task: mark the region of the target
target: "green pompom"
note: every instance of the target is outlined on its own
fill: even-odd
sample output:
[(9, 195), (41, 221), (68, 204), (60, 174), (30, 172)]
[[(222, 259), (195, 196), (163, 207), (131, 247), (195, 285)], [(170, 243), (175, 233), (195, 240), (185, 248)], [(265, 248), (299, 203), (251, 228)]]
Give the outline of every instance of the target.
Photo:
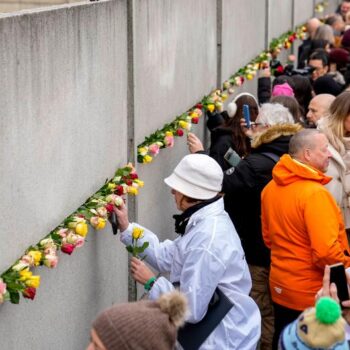
[(317, 301), (316, 306), (316, 317), (318, 321), (324, 324), (333, 324), (338, 320), (341, 315), (341, 309), (338, 303), (334, 300), (328, 297), (323, 297)]

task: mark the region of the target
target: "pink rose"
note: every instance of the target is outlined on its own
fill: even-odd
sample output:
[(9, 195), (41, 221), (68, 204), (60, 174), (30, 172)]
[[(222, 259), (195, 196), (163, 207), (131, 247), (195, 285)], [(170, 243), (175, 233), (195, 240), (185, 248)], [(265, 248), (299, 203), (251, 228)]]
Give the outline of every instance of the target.
[(26, 298), (33, 300), (35, 297), (36, 293), (36, 289), (33, 287), (27, 287), (22, 293), (23, 297)]
[(158, 145), (155, 143), (154, 143), (150, 145), (149, 148), (149, 153), (153, 155), (157, 155), (159, 153), (160, 149), (159, 145)]
[(3, 282), (1, 278), (0, 281), (0, 295), (2, 295), (6, 293), (6, 283)]
[(71, 255), (75, 248), (75, 245), (68, 243), (63, 243), (61, 247), (61, 251), (66, 254)]
[(44, 261), (44, 265), (50, 268), (55, 268), (57, 266), (58, 262), (58, 256), (55, 254), (47, 254), (49, 255), (45, 255)]
[(174, 137), (172, 136), (165, 136), (164, 141), (165, 146), (170, 148), (171, 147), (175, 146), (174, 145)]
[(57, 234), (61, 236), (62, 238), (66, 237), (68, 233), (68, 229), (66, 228), (58, 230)]
[(22, 256), (22, 257), (20, 261), (21, 262), (25, 264), (28, 264), (28, 266), (34, 266), (34, 260), (33, 256), (29, 255), (26, 255)]
[(75, 244), (75, 247), (78, 248), (82, 247), (84, 245), (85, 241), (84, 237), (80, 236), (78, 236)]

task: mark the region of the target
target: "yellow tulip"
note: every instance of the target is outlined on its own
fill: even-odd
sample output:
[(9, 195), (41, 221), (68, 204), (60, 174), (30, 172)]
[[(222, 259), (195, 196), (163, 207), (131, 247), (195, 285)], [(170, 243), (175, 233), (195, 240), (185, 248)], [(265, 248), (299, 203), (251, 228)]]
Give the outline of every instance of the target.
[(209, 104), (208, 103), (207, 108), (211, 113), (215, 110), (215, 105), (213, 104)]
[(95, 228), (97, 229), (95, 230), (100, 230), (104, 228), (106, 224), (106, 220), (100, 217), (98, 220), (98, 224)]
[(143, 229), (139, 227), (134, 227), (133, 230), (132, 235), (133, 239), (137, 240), (138, 239), (143, 237), (143, 235), (144, 229)]
[(86, 223), (84, 222), (81, 222), (77, 223), (77, 224), (75, 228), (75, 232), (79, 235), (83, 237), (85, 237), (87, 235), (88, 231), (88, 227)]
[(147, 155), (146, 154), (143, 158), (143, 163), (148, 163), (152, 162), (153, 158), (151, 156)]
[(25, 269), (19, 272), (20, 278), (19, 280), (21, 281), (25, 281), (30, 278), (32, 277), (32, 272), (27, 269)]
[(138, 193), (138, 189), (132, 186), (128, 186), (127, 192), (132, 195), (137, 195)]
[(36, 275), (32, 276), (28, 279), (25, 282), (25, 284), (29, 287), (38, 288), (40, 284), (40, 277), (39, 275)]
[(144, 188), (144, 181), (138, 179), (134, 179), (136, 180), (132, 180), (137, 184), (138, 184), (138, 186), (142, 188), (143, 186)]
[(34, 260), (35, 267), (36, 265), (37, 267), (40, 263), (42, 257), (42, 253), (40, 251), (36, 251), (32, 250), (34, 251), (29, 251), (28, 255), (32, 257)]

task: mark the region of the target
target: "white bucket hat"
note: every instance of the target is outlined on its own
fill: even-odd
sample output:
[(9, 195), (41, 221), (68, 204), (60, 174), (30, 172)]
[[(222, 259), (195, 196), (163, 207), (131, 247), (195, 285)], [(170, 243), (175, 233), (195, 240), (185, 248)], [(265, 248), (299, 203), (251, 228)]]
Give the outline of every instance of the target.
[(205, 200), (215, 197), (222, 189), (223, 175), (223, 171), (217, 162), (212, 158), (204, 154), (190, 154), (183, 158), (176, 167), (171, 175), (164, 180), (167, 185), (177, 191), (191, 198)]

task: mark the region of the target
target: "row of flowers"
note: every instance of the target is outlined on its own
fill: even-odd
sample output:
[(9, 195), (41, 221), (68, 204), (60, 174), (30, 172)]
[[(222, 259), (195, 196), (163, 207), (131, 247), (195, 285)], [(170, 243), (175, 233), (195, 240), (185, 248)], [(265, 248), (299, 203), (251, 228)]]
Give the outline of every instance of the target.
[(59, 258), (58, 251), (70, 255), (74, 250), (83, 246), (90, 227), (96, 230), (102, 230), (105, 226), (110, 214), (113, 210), (114, 206), (119, 206), (123, 201), (122, 195), (137, 195), (140, 187), (143, 187), (144, 183), (139, 178), (132, 165), (128, 165), (117, 170), (114, 177), (111, 181), (107, 181), (103, 186), (72, 214), (68, 217), (57, 227), (35, 245), (29, 247), (25, 252), (22, 257), (15, 262), (9, 269), (0, 275), (0, 304), (8, 300), (15, 304), (19, 303), (21, 293), (24, 298), (34, 299), (36, 291), (40, 284), (40, 275), (34, 275), (32, 269), (39, 266), (45, 266), (49, 268), (56, 268)]
[[(240, 69), (224, 82), (222, 89), (217, 89), (207, 96), (205, 96), (202, 100), (187, 111), (174, 119), (171, 123), (164, 125), (163, 128), (156, 131), (145, 139), (137, 148), (137, 159), (139, 163), (149, 163), (153, 161), (154, 157), (158, 155), (160, 149), (169, 148), (174, 146), (174, 137), (181, 137), (186, 133), (191, 130), (193, 124), (198, 124), (200, 117), (206, 112), (221, 112), (223, 109), (223, 105), (227, 98), (235, 92), (235, 88), (242, 86), (246, 80), (252, 80), (256, 75), (258, 70), (269, 67), (271, 58), (275, 58), (280, 53), (282, 49), (289, 49), (294, 41), (298, 39), (304, 40), (306, 36), (306, 25), (297, 26), (294, 31), (289, 31), (274, 39), (270, 42), (269, 49), (261, 53), (245, 66)], [(328, 6), (328, 2), (324, 1), (316, 5), (315, 12), (321, 13)]]

